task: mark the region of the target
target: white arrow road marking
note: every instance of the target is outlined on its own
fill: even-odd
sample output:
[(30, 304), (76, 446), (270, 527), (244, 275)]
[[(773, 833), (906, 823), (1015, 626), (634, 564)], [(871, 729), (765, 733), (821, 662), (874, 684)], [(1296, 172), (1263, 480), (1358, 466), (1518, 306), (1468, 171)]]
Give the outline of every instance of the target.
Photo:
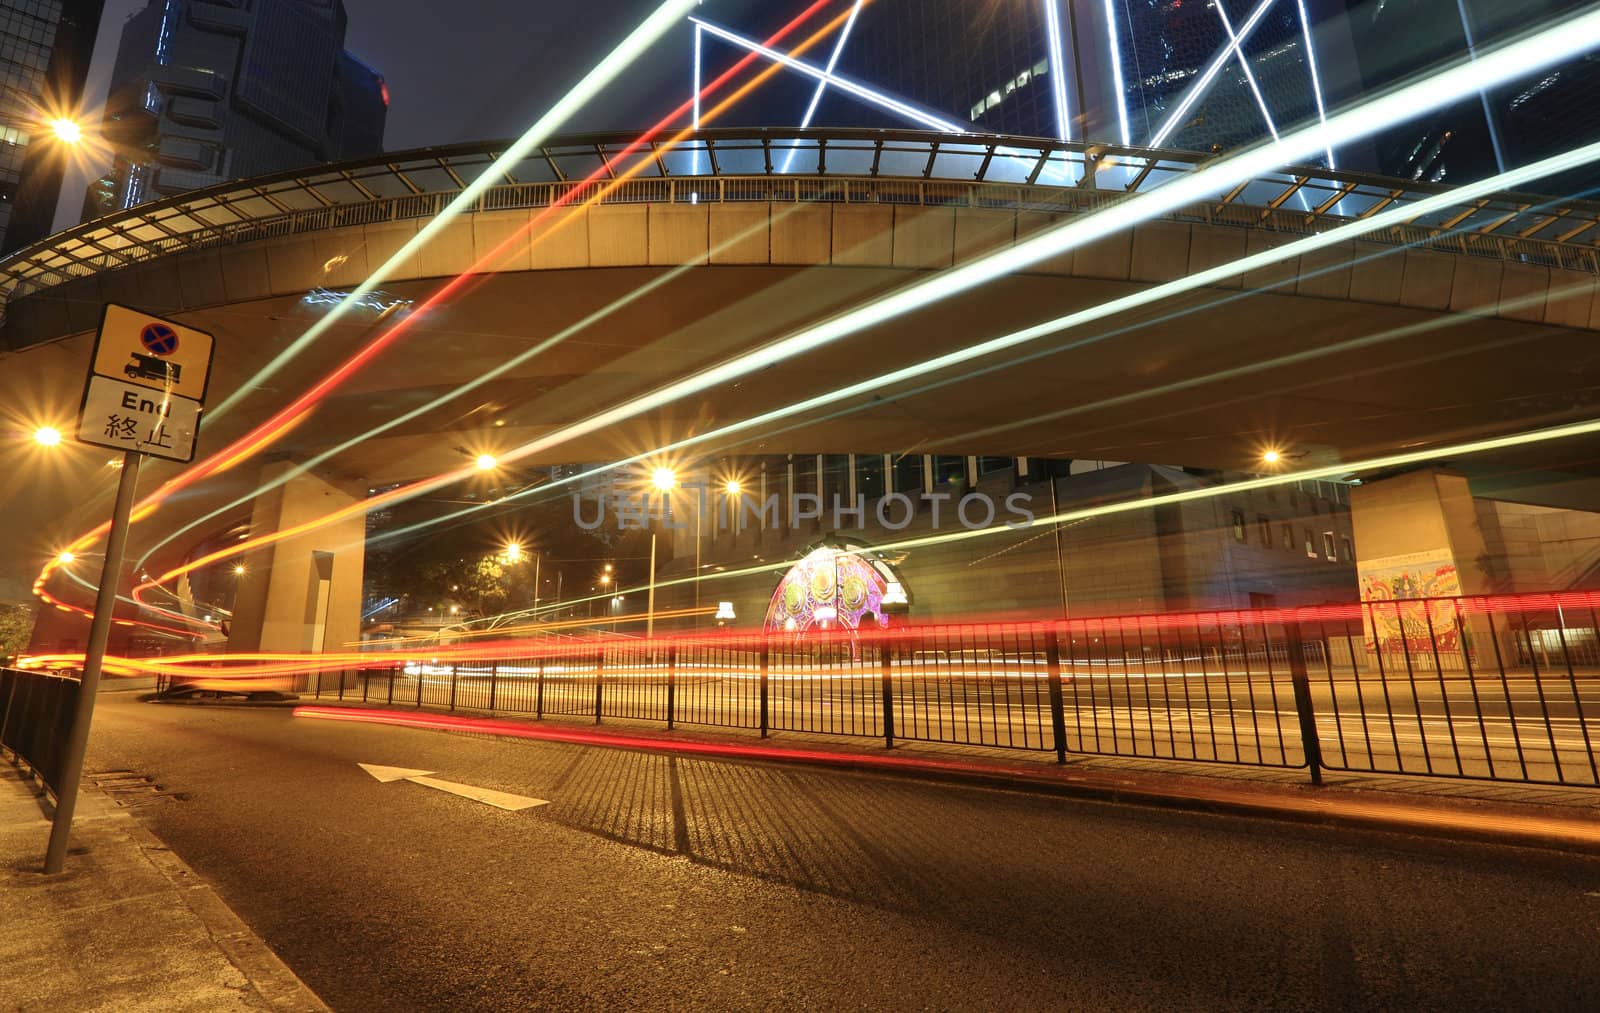
[(360, 767), (381, 783), (404, 780), (481, 802), (503, 810), (516, 811), (547, 804), (549, 800), (520, 795), (434, 778), (431, 771), (358, 763)]

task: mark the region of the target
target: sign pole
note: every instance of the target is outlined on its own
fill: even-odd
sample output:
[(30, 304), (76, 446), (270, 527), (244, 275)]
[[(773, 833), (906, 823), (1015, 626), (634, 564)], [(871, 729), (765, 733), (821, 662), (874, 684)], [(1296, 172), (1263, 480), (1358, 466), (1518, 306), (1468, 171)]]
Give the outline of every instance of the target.
[(57, 787), (57, 803), (48, 844), (44, 871), (48, 874), (60, 873), (64, 865), (94, 707), (115, 606), (141, 455), (132, 451), (124, 451), (122, 466), (85, 658), (79, 692), (69, 738), (64, 747)]

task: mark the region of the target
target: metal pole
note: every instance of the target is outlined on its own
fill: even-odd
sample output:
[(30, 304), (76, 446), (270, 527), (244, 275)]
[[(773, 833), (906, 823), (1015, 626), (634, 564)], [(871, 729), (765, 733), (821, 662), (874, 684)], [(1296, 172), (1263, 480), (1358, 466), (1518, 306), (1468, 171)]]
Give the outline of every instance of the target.
[(539, 599), (539, 590), (541, 553), (536, 553), (535, 558), (535, 573), (533, 583), (534, 592), (533, 597), (534, 621), (537, 621), (537, 615)]
[(1304, 754), (1312, 783), (1319, 786), (1323, 783), (1320, 741), (1313, 700), (1311, 694), (1298, 615), (1290, 618), (1285, 624), (1285, 628), (1290, 664), (1293, 693), (1300, 727)]
[(46, 855), (45, 873), (61, 873), (64, 864), (95, 701), (111, 626), (127, 537), (128, 521), (133, 501), (141, 457), (135, 452), (125, 450), (100, 580), (71, 732), (64, 750), (57, 791), (57, 803)]
[[(1053, 526), (1053, 536), (1057, 567), (1063, 619), (1068, 618), (1069, 610), (1069, 600), (1061, 536), (1061, 526), (1057, 521)], [(1057, 498), (1056, 478), (1052, 474), (1048, 479), (1051, 497), (1051, 511), (1053, 517), (1059, 513)]]
[(656, 533), (652, 531), (649, 570), (649, 576), (647, 598), (647, 640), (653, 638), (653, 631), (655, 596), (656, 548)]

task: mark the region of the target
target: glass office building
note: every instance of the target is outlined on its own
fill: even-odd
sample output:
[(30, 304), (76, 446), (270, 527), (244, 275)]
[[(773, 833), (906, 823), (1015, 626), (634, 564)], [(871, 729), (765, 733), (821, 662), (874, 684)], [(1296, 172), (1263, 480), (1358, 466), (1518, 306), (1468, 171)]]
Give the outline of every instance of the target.
[(116, 142), (120, 153), (112, 173), (88, 189), (85, 219), (181, 192), (233, 179), (380, 152), (389, 95), (380, 74), (343, 49), (347, 16), (342, 0), (252, 0), (228, 4), (188, 0), (153, 0), (124, 26), (107, 106), (106, 134)]
[(7, 253), (45, 237), (50, 231), (67, 157), (66, 148), (51, 136), (49, 120), (77, 113), (103, 5), (102, 0), (0, 0), (0, 253)]

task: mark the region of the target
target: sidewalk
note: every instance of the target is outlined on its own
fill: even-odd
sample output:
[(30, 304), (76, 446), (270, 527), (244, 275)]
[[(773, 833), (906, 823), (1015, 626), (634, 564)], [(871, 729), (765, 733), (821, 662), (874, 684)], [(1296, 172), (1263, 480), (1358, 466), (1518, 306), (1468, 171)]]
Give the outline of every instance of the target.
[(1200, 810), (1493, 843), (1600, 853), (1600, 789), (1393, 775), (1325, 773), (1323, 787), (1311, 786), (1306, 770), (1070, 754), (1065, 765), (1057, 764), (1053, 753), (989, 748), (901, 740), (885, 751), (880, 740), (777, 731), (768, 738), (704, 728), (665, 730), (658, 723), (608, 718), (602, 726), (573, 720), (494, 715), (481, 711), (370, 707), (357, 703), (303, 698), (271, 706), (289, 706), (307, 718), (370, 720), (444, 730), (735, 759), (813, 765), (1053, 793), (1094, 800)]
[(192, 870), (88, 779), (81, 789), (65, 872), (47, 877), (41, 872), (49, 831), (48, 804), (9, 762), (0, 761), (0, 958), (0, 1009), (31, 1011), (192, 1011), (247, 1010), (322, 1011), (328, 1008), (264, 945)]

